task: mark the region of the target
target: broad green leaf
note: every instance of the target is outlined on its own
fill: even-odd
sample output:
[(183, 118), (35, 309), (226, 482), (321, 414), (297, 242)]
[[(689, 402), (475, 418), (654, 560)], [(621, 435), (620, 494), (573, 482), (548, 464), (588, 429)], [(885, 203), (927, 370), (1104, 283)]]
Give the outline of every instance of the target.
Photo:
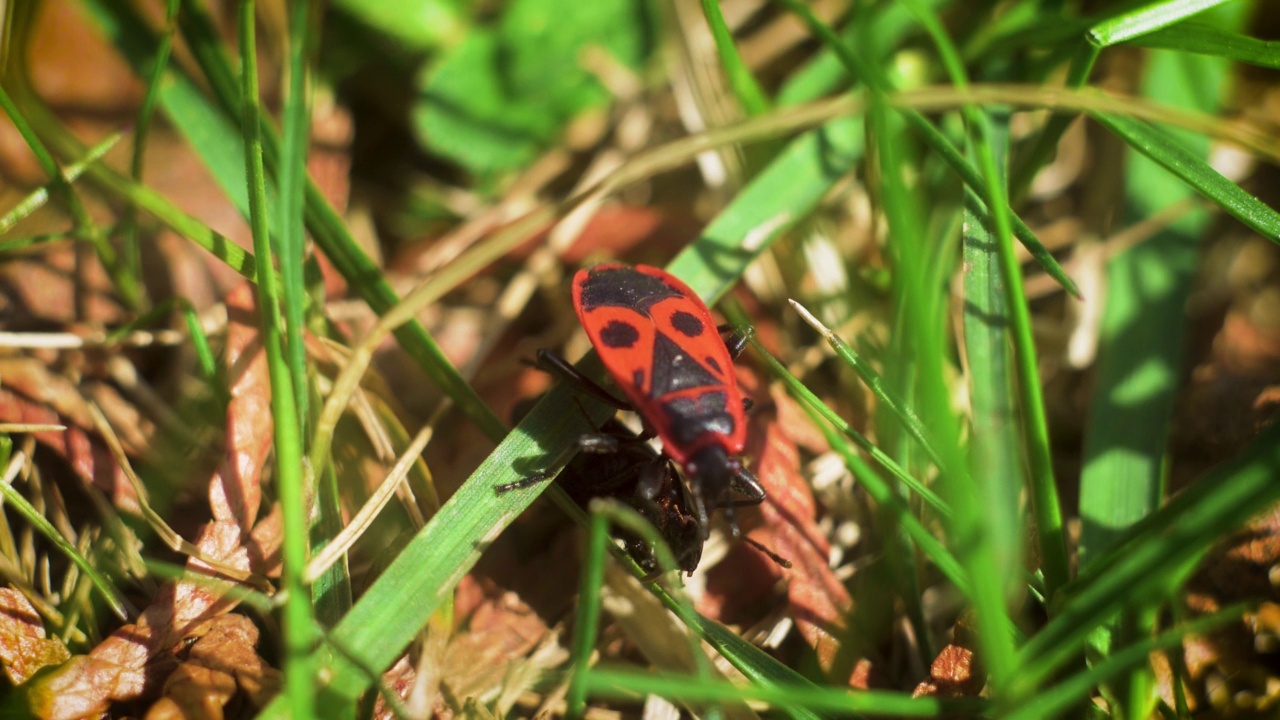
[(480, 175), (520, 167), (555, 142), (564, 123), (583, 110), (606, 103), (610, 95), (585, 62), (590, 52), (604, 53), (613, 63), (636, 70), (647, 56), (650, 27), (646, 5), (635, 0), (603, 0), (587, 3), (570, 0), (517, 0), (508, 6), (494, 29), (476, 29), (421, 76), (421, 90), (413, 111), (414, 125), (425, 146)]

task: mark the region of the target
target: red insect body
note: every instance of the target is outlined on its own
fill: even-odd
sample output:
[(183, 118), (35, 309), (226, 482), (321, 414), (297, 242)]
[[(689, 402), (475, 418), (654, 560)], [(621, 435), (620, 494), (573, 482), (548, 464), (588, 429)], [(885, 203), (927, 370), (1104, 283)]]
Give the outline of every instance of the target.
[(604, 364), (628, 399), (662, 439), (665, 453), (682, 466), (698, 451), (709, 444), (720, 445), (732, 456), (742, 452), (746, 435), (741, 393), (734, 375), (731, 357), (705, 304), (687, 285), (667, 272), (654, 267), (607, 264), (579, 271), (573, 282), (573, 301), (580, 320)]
[(706, 531), (707, 507), (733, 507), (727, 493), (732, 486), (750, 497), (737, 505), (762, 500), (764, 491), (737, 458), (745, 445), (746, 431), (743, 398), (734, 374), (733, 360), (705, 304), (685, 283), (659, 268), (610, 263), (578, 271), (573, 282), (573, 302), (581, 322), (609, 373), (640, 415), (663, 442), (664, 452), (689, 475), (700, 521)]

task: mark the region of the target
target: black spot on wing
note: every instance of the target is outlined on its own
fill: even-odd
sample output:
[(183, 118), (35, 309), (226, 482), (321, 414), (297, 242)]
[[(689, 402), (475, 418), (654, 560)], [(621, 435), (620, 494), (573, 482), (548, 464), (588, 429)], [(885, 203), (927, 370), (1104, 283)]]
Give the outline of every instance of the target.
[(724, 373), (718, 362), (713, 356), (708, 356), (703, 359), (706, 365), (718, 373)]
[(659, 278), (645, 274), (628, 267), (613, 267), (590, 271), (582, 285), (581, 303), (585, 311), (601, 307), (622, 307), (634, 309), (647, 314), (650, 307), (661, 300), (681, 296), (680, 292), (666, 284)]
[(659, 332), (655, 336), (652, 364), (653, 381), (651, 391), (652, 397), (659, 397), (675, 391), (693, 388), (718, 386), (723, 383), (676, 343), (664, 334)]
[(600, 330), (599, 336), (602, 343), (609, 348), (624, 349), (633, 347), (640, 338), (640, 333), (634, 325), (621, 320), (613, 320)]
[(697, 317), (690, 313), (681, 310), (674, 313), (671, 318), (671, 323), (674, 329), (687, 337), (693, 338), (701, 335), (705, 327), (704, 323)]
[(667, 424), (676, 442), (683, 444), (691, 443), (703, 434), (711, 433), (729, 436), (733, 434), (735, 427), (734, 417), (727, 410), (727, 394), (719, 391), (710, 391), (697, 396), (675, 398), (661, 405), (667, 417)]

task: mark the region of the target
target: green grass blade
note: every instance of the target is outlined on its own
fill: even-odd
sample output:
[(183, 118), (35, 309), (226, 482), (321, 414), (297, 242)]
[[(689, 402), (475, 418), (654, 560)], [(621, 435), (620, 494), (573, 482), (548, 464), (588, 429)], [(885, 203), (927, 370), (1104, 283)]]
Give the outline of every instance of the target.
[[(1015, 589), (1007, 582), (1014, 579), (1021, 560), (1022, 533), (1018, 498), (1024, 483), (1024, 451), (1017, 425), (1017, 402), (1014, 388), (1018, 382), (1016, 366), (1010, 352), (1008, 297), (1004, 292), (997, 238), (976, 212), (979, 200), (966, 191), (963, 243), (964, 287), (963, 350), (967, 363), (972, 417), (970, 475), (989, 520), (982, 533), (992, 567), (1000, 569), (993, 577), (1006, 577), (1006, 583), (994, 583), (1002, 598)], [(1059, 541), (1059, 557), (1065, 562), (1065, 548), (1061, 546), (1061, 517), (1056, 525), (1038, 528), (1038, 535), (1054, 534)], [(1066, 583), (1063, 575), (1054, 589)]]
[[(935, 465), (942, 467), (941, 456), (925, 432), (922, 422), (910, 407), (887, 388), (881, 376), (850, 346), (798, 302), (789, 299), (791, 305), (806, 323), (819, 332), (841, 360), (851, 367), (876, 398), (881, 405), (896, 417), (903, 427), (926, 453)], [(940, 498), (934, 496), (934, 500), (925, 499), (942, 513), (950, 513), (950, 509), (945, 507)], [(859, 434), (856, 438), (851, 433), (854, 429), (841, 427), (842, 431), (861, 446), (865, 438)], [(885, 467), (896, 475), (903, 471)], [(819, 407), (813, 407), (821, 414), (826, 415)], [(826, 406), (819, 401), (816, 405)]]
[(1221, 57), (1265, 68), (1280, 69), (1280, 41), (1267, 41), (1228, 31), (1217, 26), (1194, 22), (1182, 22), (1128, 41), (1129, 45), (1158, 49), (1165, 49)]
[(1081, 651), (1094, 629), (1127, 608), (1156, 607), (1167, 600), (1169, 593), (1187, 579), (1205, 553), (1221, 539), (1280, 498), (1280, 484), (1274, 481), (1280, 469), (1280, 425), (1272, 425), (1259, 434), (1240, 455), (1214, 470), (1139, 526), (1142, 531), (1098, 563), (1101, 571), (1090, 569), (1064, 591), (1065, 601), (1060, 611), (1020, 650), (1027, 672), (1018, 682), (1037, 682), (1049, 676), (1062, 664)]
[[(308, 533), (303, 471), (304, 454), (298, 401), (292, 389), (297, 385), (284, 355), (283, 340), (284, 329), (274, 269), (265, 260), (257, 269), (258, 308), (271, 388), (270, 406), (274, 423), (273, 445), (276, 463), (276, 479), (282, 518), (282, 589), (285, 594), (283, 609), (284, 673), (284, 696), (294, 717), (307, 718), (315, 715), (314, 664), (310, 652), (316, 637), (311, 596), (302, 579), (308, 557)], [(243, 0), (238, 8), (242, 77), (242, 121), (251, 228), (256, 255), (263, 259), (272, 257), (268, 223), (265, 170), (263, 165), (261, 131), (263, 125), (258, 96), (254, 2)]]
[(1152, 652), (1177, 646), (1190, 634), (1205, 634), (1229, 622), (1238, 621), (1246, 609), (1242, 606), (1233, 606), (1213, 614), (1165, 631), (1154, 637), (1147, 638), (1112, 653), (1104, 660), (1063, 680), (1057, 681), (1003, 716), (1007, 720), (1035, 720), (1039, 718), (1058, 716), (1087, 699), (1092, 691), (1109, 680), (1147, 662)]
[(812, 712), (828, 713), (843, 717), (866, 715), (901, 717), (977, 717), (990, 709), (988, 703), (981, 698), (943, 699), (927, 697), (913, 698), (906, 694), (874, 690), (857, 691), (838, 689), (757, 685), (743, 687), (727, 683), (696, 683), (687, 678), (633, 672), (601, 670), (593, 673), (590, 688), (594, 694), (622, 699), (635, 699), (638, 693), (648, 693), (687, 700), (717, 701), (756, 700), (768, 703), (780, 710), (804, 708)]
[(119, 255), (107, 236), (94, 221), (75, 189), (34, 127), (41, 127), (47, 133), (65, 132), (63, 124), (44, 111), (44, 106), (16, 74), (12, 74), (15, 85), (15, 96), (39, 116), (35, 123), (19, 110), (19, 104), (4, 88), (0, 86), (0, 106), (49, 179), (47, 186), (51, 194), (60, 199), (73, 222), (73, 235), (88, 242), (93, 248), (125, 305), (132, 309), (140, 309), (143, 303), (140, 279), (132, 274), (122, 265)]
[(608, 518), (601, 512), (592, 515), (588, 544), (589, 552), (580, 580), (579, 605), (575, 623), (572, 654), (576, 668), (570, 681), (566, 697), (567, 718), (579, 718), (585, 716), (589, 670), (588, 665), (597, 641), (600, 611), (600, 591), (604, 583), (605, 548), (608, 542)]
[(832, 186), (849, 171), (863, 151), (861, 121), (856, 119), (841, 119), (802, 135), (787, 145), (774, 161), (737, 195), (730, 205), (705, 228), (700, 238), (674, 258), (668, 267), (712, 304), (727, 292), (747, 265), (767, 249), (768, 245), (812, 210)]
[[(0, 235), (7, 233), (19, 222), (47, 203), (50, 197), (50, 185), (45, 185), (35, 190), (16, 205), (0, 219)], [(67, 167), (63, 174), (68, 183), (74, 183), (90, 166), (94, 164), (121, 140), (123, 133), (114, 133), (90, 149), (77, 161)]]
[[(1015, 169), (1012, 175), (1012, 187), (1011, 196), (1015, 203), (1021, 202), (1030, 187), (1035, 175), (1050, 159), (1057, 149), (1058, 143), (1075, 116), (1060, 114), (1054, 114), (1040, 131), (1031, 149), (1015, 165)], [(1100, 49), (1092, 43), (1079, 42), (1072, 58), (1065, 82), (1065, 88), (1078, 89), (1084, 85), (1100, 53)]]
[[(1215, 170), (1206, 161), (1160, 130), (1137, 120), (1106, 114), (1095, 114), (1095, 119), (1120, 137), (1133, 148), (1182, 180), (1194, 190), (1214, 203), (1248, 227), (1273, 242), (1280, 244), (1280, 214)], [(1171, 204), (1175, 198), (1166, 196), (1164, 204)]]
[(738, 51), (731, 32), (726, 23), (718, 0), (702, 0), (702, 9), (712, 34), (720, 61), (733, 92), (739, 103), (748, 116), (760, 115), (768, 110), (771, 105), (768, 99)]
[[(750, 344), (775, 377), (783, 381), (792, 395), (814, 413), (855, 443), (897, 479), (917, 494), (920, 498), (941, 515), (948, 516), (952, 511), (945, 501), (928, 487), (912, 476), (893, 459), (873, 444), (866, 437), (833, 411), (795, 377), (755, 339), (751, 337)], [(865, 483), (877, 485), (882, 488), (872, 494), (880, 497), (893, 493), (877, 474), (872, 472), (858, 478)], [(878, 384), (880, 379), (877, 374), (875, 379)], [(890, 393), (882, 388), (886, 395)]]
[[(142, 73), (146, 79), (146, 90), (137, 114), (133, 136), (133, 146), (130, 163), (130, 174), (134, 181), (139, 183), (143, 181), (144, 160), (151, 126), (155, 113), (160, 85), (164, 78), (171, 54), (175, 20), (180, 4), (180, 0), (166, 0), (163, 28), (149, 69)], [(141, 277), (141, 251), (138, 237), (137, 206), (130, 205), (126, 208), (121, 224), (121, 249), (122, 261), (133, 275)]]
[[(1163, 463), (1175, 390), (1182, 360), (1185, 323), (1180, 321), (1199, 259), (1196, 243), (1208, 220), (1205, 212), (1196, 212), (1147, 241), (1112, 260), (1108, 266), (1108, 295), (1103, 320), (1097, 384), (1085, 441), (1085, 465), (1082, 473), (1080, 510), (1084, 523), (1081, 539), (1082, 566), (1089, 564), (1090, 555), (1105, 551), (1119, 534), (1156, 508), (1162, 499)], [(1203, 137), (1185, 136), (1181, 143), (1138, 121), (1101, 114), (1096, 119), (1142, 153), (1129, 166), (1125, 196), (1133, 214), (1143, 218), (1190, 195), (1188, 186), (1272, 230), (1262, 234), (1280, 241), (1280, 216), (1212, 169), (1203, 158), (1208, 146)], [(1224, 86), (1205, 80), (1226, 73), (1224, 62), (1203, 56), (1183, 57), (1163, 53), (1153, 56), (1147, 81), (1148, 91), (1171, 104), (1211, 110), (1219, 100), (1203, 96), (1206, 88)], [(1195, 78), (1185, 70), (1190, 61), (1201, 67)], [(1191, 142), (1199, 149), (1199, 157), (1187, 147)]]
[(1094, 26), (1088, 33), (1090, 41), (1101, 47), (1122, 43), (1169, 26), (1209, 9), (1225, 3), (1230, 0), (1166, 0), (1147, 5), (1107, 20)]
[(287, 88), (283, 109), (281, 150), (278, 174), (280, 190), (276, 226), (279, 230), (278, 254), (286, 325), (286, 352), (291, 374), (294, 379), (294, 394), (305, 434), (309, 415), (306, 352), (303, 339), (307, 298), (304, 276), (304, 250), (305, 238), (304, 215), (307, 152), (311, 117), (308, 84), (308, 62), (311, 46), (309, 0), (296, 0), (289, 4), (289, 38)]

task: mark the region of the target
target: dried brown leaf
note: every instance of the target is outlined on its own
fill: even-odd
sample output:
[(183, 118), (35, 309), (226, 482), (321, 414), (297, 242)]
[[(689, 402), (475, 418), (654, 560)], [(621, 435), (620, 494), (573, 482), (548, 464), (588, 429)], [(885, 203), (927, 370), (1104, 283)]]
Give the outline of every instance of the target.
[(500, 688), (511, 664), (520, 661), (534, 649), (550, 631), (540, 616), (514, 592), (503, 590), (489, 580), (473, 578), (472, 591), (479, 588), (484, 598), (464, 620), (466, 631), (455, 634), (447, 649), (443, 679), (452, 697), (459, 699), (478, 697)]
[(0, 662), (9, 681), (15, 685), (22, 684), (43, 667), (60, 664), (70, 659), (70, 654), (59, 638), (48, 638), (38, 613), (25, 596), (12, 587), (0, 587)]
[(145, 716), (146, 720), (223, 720), (225, 707), (232, 699), (236, 690), (235, 680), (230, 674), (192, 663), (184, 663), (167, 677), (162, 696), (148, 711)]
[(187, 659), (166, 679), (162, 697), (148, 711), (147, 720), (167, 720), (171, 718), (222, 718), (225, 707), (240, 695), (255, 707), (261, 707), (278, 691), (280, 680), (279, 672), (268, 666), (255, 650), (259, 635), (257, 627), (245, 616), (230, 614), (215, 618), (203, 624), (192, 633), (199, 636), (187, 652)]
[[(38, 687), (32, 688), (32, 707), (44, 718), (76, 718), (105, 712), (111, 701), (131, 701), (154, 691), (172, 670), (184, 638), (199, 633), (204, 621), (231, 611), (237, 603), (212, 583), (183, 580), (165, 584), (134, 624), (122, 627), (84, 656), (76, 657), (50, 676), (39, 678)], [(269, 409), (269, 381), (257, 330), (252, 288), (246, 283), (228, 296), (230, 322), (227, 339), (232, 399), (228, 406), (227, 458), (209, 486), (213, 520), (200, 531), (194, 544), (202, 556), (247, 572), (260, 568), (265, 558), (273, 556), (277, 548), (248, 541), (261, 503), (260, 477), (270, 452), (272, 426)], [(271, 693), (272, 684), (260, 681), (262, 673), (246, 679), (262, 685), (254, 694)], [(208, 565), (192, 557), (187, 569), (207, 575)], [(279, 531), (263, 531), (261, 540), (274, 543)]]
[[(853, 674), (855, 659), (850, 652), (840, 652), (847, 636), (846, 619), (852, 611), (852, 597), (829, 567), (830, 546), (817, 523), (817, 506), (811, 490), (802, 474), (798, 448), (769, 405), (758, 404), (752, 415), (747, 455), (756, 459), (755, 471), (768, 496), (759, 508), (764, 525), (751, 533), (752, 537), (791, 562), (793, 567), (785, 571), (775, 567), (772, 573), (786, 580), (788, 603), (798, 631), (815, 652), (820, 666), (830, 676), (846, 684)], [(755, 384), (745, 371), (739, 371), (744, 387), (751, 387)]]
[(76, 387), (63, 376), (52, 372), (45, 363), (29, 358), (10, 358), (0, 361), (0, 378), (4, 379), (0, 392), (0, 422), (65, 425), (66, 430), (32, 433), (37, 442), (63, 458), (78, 477), (102, 491), (116, 509), (137, 516), (141, 512), (138, 500), (133, 488), (101, 439), (93, 430), (93, 421), (84, 398)]
[(931, 696), (948, 698), (977, 696), (981, 691), (985, 683), (985, 677), (974, 670), (974, 653), (968, 648), (953, 643), (943, 648), (932, 664), (929, 679), (920, 683), (913, 692), (913, 697)]

